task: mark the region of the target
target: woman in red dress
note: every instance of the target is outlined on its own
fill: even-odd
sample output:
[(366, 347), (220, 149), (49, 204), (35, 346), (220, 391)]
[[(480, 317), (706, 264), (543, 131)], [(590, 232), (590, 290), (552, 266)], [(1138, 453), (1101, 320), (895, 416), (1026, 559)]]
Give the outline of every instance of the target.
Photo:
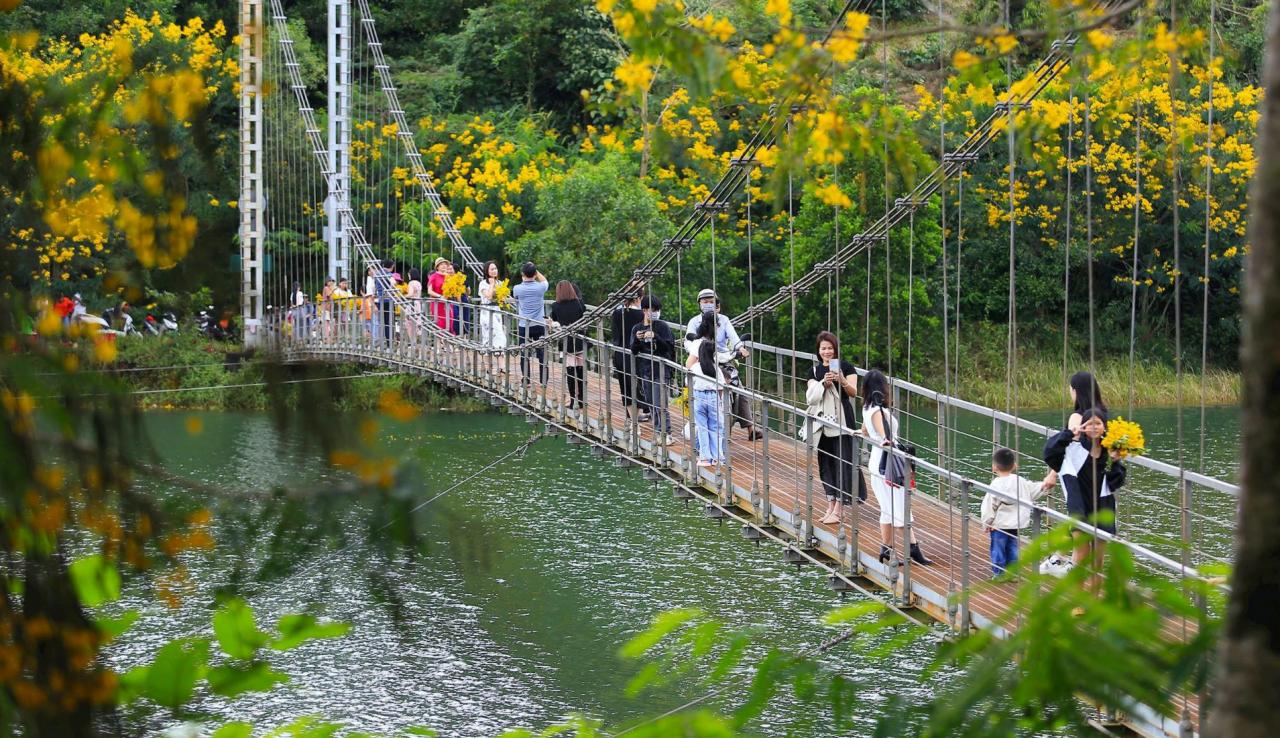
[(430, 315), (438, 327), (447, 331), (451, 330), (452, 324), (452, 307), (443, 301), (443, 285), (448, 271), (451, 267), (450, 262), (443, 257), (437, 257), (433, 263), (433, 271), (428, 279), (427, 286), (428, 297), (435, 299), (431, 304)]

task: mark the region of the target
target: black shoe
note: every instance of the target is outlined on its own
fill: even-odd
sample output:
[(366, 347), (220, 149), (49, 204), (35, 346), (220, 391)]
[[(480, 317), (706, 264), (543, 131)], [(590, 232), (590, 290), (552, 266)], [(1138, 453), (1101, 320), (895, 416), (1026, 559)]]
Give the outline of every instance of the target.
[(878, 560), (882, 563), (887, 563), (892, 559), (893, 551), (891, 547), (882, 544)]
[(912, 543), (910, 546), (910, 557), (912, 561), (922, 565), (932, 565), (933, 561), (926, 558), (922, 552), (918, 543)]

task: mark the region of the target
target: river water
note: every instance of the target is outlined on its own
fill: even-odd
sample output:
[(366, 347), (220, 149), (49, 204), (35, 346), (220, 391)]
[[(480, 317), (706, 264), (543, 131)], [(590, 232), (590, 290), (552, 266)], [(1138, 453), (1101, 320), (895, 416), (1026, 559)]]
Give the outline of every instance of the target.
[[(417, 461), (425, 476), (414, 488), (411, 505), (440, 494), (414, 517), (417, 546), (387, 546), (386, 525), (365, 500), (321, 495), (322, 490), (343, 480), (293, 437), (281, 437), (263, 415), (223, 413), (151, 413), (145, 422), (160, 454), (175, 472), (235, 489), (263, 490), (275, 485), (315, 490), (316, 498), (283, 510), (257, 500), (231, 499), (213, 503), (218, 551), (183, 555), (190, 572), (190, 589), (176, 610), (158, 602), (149, 582), (129, 582), (123, 605), (140, 609), (144, 617), (108, 651), (108, 661), (120, 670), (141, 663), (166, 639), (206, 632), (215, 595), (234, 584), (247, 591), (261, 622), (304, 610), (354, 626), (345, 638), (313, 642), (272, 659), (293, 680), (269, 694), (200, 701), (211, 722), (242, 718), (265, 728), (311, 713), (363, 730), (389, 731), (422, 724), (448, 736), (491, 736), (511, 727), (542, 728), (575, 711), (603, 719), (610, 726), (624, 725), (706, 695), (709, 688), (688, 679), (633, 698), (624, 689), (641, 664), (619, 659), (617, 648), (664, 610), (693, 606), (735, 626), (758, 629), (773, 644), (797, 651), (812, 648), (838, 632), (818, 622), (831, 608), (860, 598), (833, 594), (820, 570), (784, 565), (779, 546), (746, 542), (736, 525), (708, 521), (699, 507), (674, 500), (670, 492), (558, 438), (540, 439), (523, 458), (500, 464), (477, 480), (452, 486), (528, 439), (535, 428), (508, 414), (430, 414), (408, 424), (383, 426), (378, 440), (390, 456)], [(924, 682), (920, 674), (934, 654), (935, 641), (923, 640), (883, 657), (868, 654), (874, 643), (838, 647), (821, 658), (857, 685), (856, 728), (840, 735), (870, 736), (891, 695), (919, 702), (957, 677), (946, 669)], [(809, 710), (784, 693), (751, 727), (766, 735), (836, 735), (829, 721), (808, 722)], [(1233, 409), (1213, 409), (1213, 474), (1233, 470), (1238, 424)], [(283, 549), (272, 546), (272, 527), (283, 519), (297, 524), (301, 541)], [(708, 706), (733, 707), (747, 684), (741, 675)], [(157, 713), (134, 713), (128, 719), (142, 729), (161, 729), (173, 720)], [(1157, 447), (1168, 419), (1154, 412), (1139, 418)], [(157, 488), (153, 493), (179, 505), (187, 494)], [(1142, 509), (1164, 527), (1163, 512)], [(334, 422), (355, 429), (355, 419), (335, 418)], [(190, 433), (192, 417), (203, 427), (198, 436)], [(1222, 516), (1229, 504), (1203, 512)]]

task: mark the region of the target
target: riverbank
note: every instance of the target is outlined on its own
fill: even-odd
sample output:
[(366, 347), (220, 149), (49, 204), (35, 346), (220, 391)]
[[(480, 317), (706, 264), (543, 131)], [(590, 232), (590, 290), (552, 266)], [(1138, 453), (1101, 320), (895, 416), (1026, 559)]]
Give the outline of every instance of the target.
[[(122, 379), (144, 408), (221, 410), (267, 410), (272, 400), (265, 391), (267, 380), (263, 365), (251, 354), (244, 354), (238, 344), (214, 341), (189, 333), (155, 338), (122, 338), (118, 340), (117, 366)], [(393, 390), (420, 409), (460, 412), (476, 412), (490, 407), (470, 396), (454, 392), (423, 377), (404, 374), (383, 374), (377, 370), (352, 364), (339, 364), (328, 368), (335, 388), (335, 409), (345, 411), (376, 410), (385, 392)], [(295, 407), (300, 397), (295, 385), (285, 384), (280, 391), (286, 406)]]
[[(1068, 363), (1065, 375), (1061, 357), (1051, 358), (1041, 355), (1019, 356), (1014, 374), (1016, 381), (1011, 385), (1006, 379), (1007, 371), (1005, 366), (981, 368), (962, 366), (959, 377), (952, 376), (952, 394), (964, 400), (999, 409), (1015, 406), (1020, 409), (1046, 409), (1062, 407), (1069, 402), (1067, 380), (1072, 372), (1092, 369), (1103, 391), (1104, 398), (1113, 413), (1124, 411), (1131, 403), (1135, 407), (1171, 407), (1179, 404), (1179, 394), (1183, 407), (1200, 405), (1202, 386), (1205, 406), (1239, 405), (1241, 394), (1241, 380), (1238, 372), (1209, 368), (1204, 375), (1184, 371), (1180, 385), (1174, 366), (1151, 363), (1135, 362), (1131, 381), (1128, 358), (1100, 358), (1091, 366), (1086, 356)], [(942, 392), (944, 385), (941, 376), (922, 382), (931, 388)]]

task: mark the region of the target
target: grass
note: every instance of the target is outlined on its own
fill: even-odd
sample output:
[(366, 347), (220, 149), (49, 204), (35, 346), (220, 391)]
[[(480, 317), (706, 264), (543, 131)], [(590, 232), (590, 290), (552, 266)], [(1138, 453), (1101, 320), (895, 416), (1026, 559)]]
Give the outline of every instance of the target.
[[(1063, 372), (1062, 358), (1050, 359), (1043, 355), (1027, 355), (1018, 358), (1014, 387), (1019, 408), (1033, 409), (1056, 408), (1067, 402), (1067, 376)], [(1178, 378), (1172, 365), (1135, 361), (1132, 382), (1133, 405), (1137, 407), (1172, 406), (1178, 403)], [(966, 369), (963, 365), (958, 380), (953, 379), (954, 394), (963, 399), (991, 407), (1004, 408), (1009, 401), (1005, 366)], [(1127, 407), (1130, 395), (1130, 377), (1127, 357), (1110, 357), (1097, 360), (1094, 370), (1109, 405), (1117, 409)], [(1204, 375), (1204, 402), (1208, 405), (1239, 404), (1241, 391), (1239, 372), (1210, 368)], [(1199, 373), (1184, 372), (1181, 384), (1181, 403), (1187, 406), (1200, 404), (1201, 380)], [(1068, 363), (1068, 373), (1090, 368), (1087, 359), (1082, 358)], [(927, 382), (931, 387), (942, 388), (938, 377)]]
[[(245, 355), (238, 344), (213, 341), (192, 333), (184, 333), (174, 336), (118, 339), (117, 366), (127, 388), (138, 393), (139, 404), (145, 408), (230, 410), (268, 410), (270, 402), (265, 386), (264, 366), (251, 355)], [(416, 406), (427, 409), (474, 411), (487, 409), (486, 405), (468, 396), (454, 393), (422, 377), (410, 375), (392, 375), (336, 380), (335, 409), (349, 411), (376, 410), (383, 392), (394, 390)], [(367, 371), (356, 365), (336, 365), (328, 368), (331, 376), (346, 377)], [(282, 391), (286, 405), (295, 405), (299, 397), (296, 387), (285, 385)]]

